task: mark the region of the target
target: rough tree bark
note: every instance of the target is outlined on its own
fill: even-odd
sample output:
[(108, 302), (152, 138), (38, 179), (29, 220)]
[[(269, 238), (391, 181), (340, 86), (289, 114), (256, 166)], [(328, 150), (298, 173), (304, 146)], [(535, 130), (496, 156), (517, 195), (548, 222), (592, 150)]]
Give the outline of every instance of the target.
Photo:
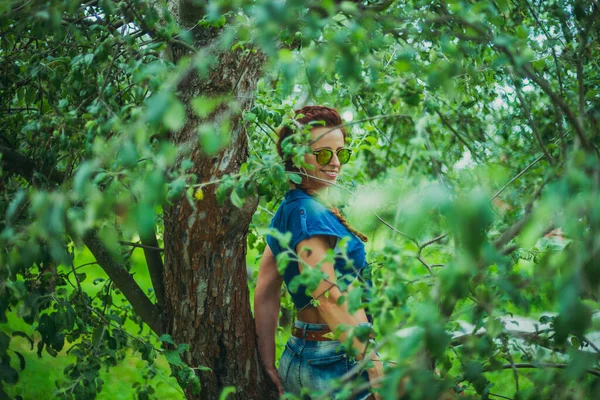
[[(249, 305), (245, 258), (248, 227), (257, 205), (256, 201), (248, 201), (242, 209), (235, 208), (228, 200), (220, 207), (215, 198), (215, 185), (204, 188), (204, 199), (196, 202), (196, 211), (183, 196), (165, 211), (165, 270), (164, 274), (165, 300), (164, 322), (166, 330), (176, 342), (190, 344), (190, 349), (184, 357), (189, 366), (205, 366), (211, 368), (212, 372), (199, 372), (202, 392), (196, 397), (186, 388), (186, 396), (190, 398), (217, 399), (223, 387), (232, 386), (236, 388), (236, 398), (257, 399), (277, 398), (277, 394), (259, 362), (254, 324)], [(174, 142), (188, 150), (179, 156), (178, 163), (187, 157), (195, 163), (191, 171), (198, 175), (198, 182), (207, 182), (238, 171), (248, 154), (247, 136), (239, 114), (230, 119), (230, 144), (214, 156), (205, 155), (198, 143), (197, 127), (201, 121), (190, 109), (189, 101), (196, 96), (214, 96), (231, 95), (237, 97), (242, 109), (248, 108), (264, 63), (264, 57), (260, 54), (242, 56), (240, 51), (222, 50), (210, 45), (219, 39), (220, 29), (195, 27), (193, 31), (197, 47), (211, 47), (217, 61), (205, 79), (192, 72), (180, 85), (178, 92), (182, 101), (188, 105), (187, 122), (183, 129), (173, 137)], [(192, 28), (197, 22), (201, 11), (183, 0), (171, 2), (171, 10), (184, 27)], [(186, 48), (172, 48), (174, 62), (190, 53)], [(225, 109), (220, 108), (206, 118), (212, 121), (219, 121)]]

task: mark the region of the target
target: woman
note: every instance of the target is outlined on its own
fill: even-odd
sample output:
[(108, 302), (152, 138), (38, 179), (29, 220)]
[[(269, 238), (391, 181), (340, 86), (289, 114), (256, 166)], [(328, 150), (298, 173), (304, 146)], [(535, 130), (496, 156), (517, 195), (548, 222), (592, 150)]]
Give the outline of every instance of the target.
[[(353, 314), (349, 312), (346, 303), (339, 301), (344, 294), (336, 284), (336, 275), (354, 280), (366, 264), (364, 244), (366, 237), (350, 227), (336, 208), (329, 209), (314, 197), (335, 183), (343, 165), (349, 161), (351, 151), (345, 148), (346, 133), (340, 126), (342, 121), (337, 111), (327, 107), (317, 106), (308, 106), (296, 111), (297, 121), (301, 127), (318, 120), (311, 130), (311, 150), (304, 157), (304, 162), (313, 168), (303, 168), (294, 166), (290, 156), (284, 156), (283, 147), (295, 143), (294, 132), (290, 127), (284, 127), (280, 132), (277, 148), (280, 155), (285, 160), (286, 170), (301, 173), (303, 177), (302, 182), (287, 193), (271, 223), (271, 227), (282, 233), (291, 232), (291, 240), (287, 249), (272, 236), (267, 236), (267, 244), (261, 261), (255, 293), (255, 317), (258, 339), (259, 353), (269, 375), (281, 393), (288, 392), (299, 394), (302, 388), (308, 388), (311, 393), (330, 389), (331, 380), (342, 376), (357, 362), (348, 358), (340, 343), (346, 340), (346, 333), (340, 334), (340, 341), (332, 340), (327, 333), (334, 332), (339, 325), (356, 326), (369, 323), (366, 313), (362, 309)], [(306, 286), (300, 285), (297, 290), (289, 291), (297, 310), (297, 318), (292, 329), (292, 334), (280, 361), (279, 370), (275, 369), (275, 335), (279, 313), (281, 284), (284, 280), (290, 289), (290, 282), (306, 268), (318, 268), (327, 276), (310, 295), (306, 296)], [(359, 360), (366, 354), (373, 362), (367, 373), (354, 379), (376, 380), (382, 376), (382, 366), (376, 354), (366, 351), (365, 344), (354, 338), (352, 344)], [(336, 257), (334, 262), (323, 262), (328, 249), (336, 249), (336, 244), (343, 238), (347, 238), (347, 259), (352, 261), (349, 266), (345, 257)], [(289, 262), (282, 277), (277, 270), (276, 256), (290, 248), (298, 257)], [(355, 398), (365, 398), (370, 395), (367, 389)]]

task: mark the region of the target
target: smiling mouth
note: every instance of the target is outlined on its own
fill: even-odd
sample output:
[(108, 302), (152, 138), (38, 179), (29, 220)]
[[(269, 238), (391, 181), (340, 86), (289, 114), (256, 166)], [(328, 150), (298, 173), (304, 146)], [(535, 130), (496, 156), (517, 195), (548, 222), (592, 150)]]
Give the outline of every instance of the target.
[(322, 172), (324, 173), (331, 178), (336, 178), (338, 174), (338, 172), (334, 171), (329, 171), (323, 170)]

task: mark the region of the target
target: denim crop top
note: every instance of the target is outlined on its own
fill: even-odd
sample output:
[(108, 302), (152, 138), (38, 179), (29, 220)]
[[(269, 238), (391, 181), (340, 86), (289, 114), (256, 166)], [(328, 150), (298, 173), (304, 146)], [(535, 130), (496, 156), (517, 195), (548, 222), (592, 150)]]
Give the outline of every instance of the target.
[[(366, 261), (366, 256), (364, 244), (342, 224), (336, 216), (320, 202), (300, 189), (294, 189), (287, 192), (284, 200), (279, 207), (269, 226), (282, 233), (291, 233), (291, 239), (288, 246), (296, 255), (296, 247), (298, 243), (315, 235), (322, 235), (333, 236), (339, 239), (347, 237), (346, 254), (352, 265), (348, 265), (346, 258), (341, 255), (336, 245), (336, 254), (334, 267), (338, 281), (345, 278), (348, 284), (354, 280), (358, 273), (362, 274)], [(298, 311), (310, 303), (311, 297), (306, 294), (306, 285), (299, 285), (296, 291), (288, 290)], [(289, 261), (282, 276), (289, 290), (292, 279), (300, 274), (299, 266), (297, 261)], [(267, 242), (275, 256), (289, 249), (282, 248), (278, 240), (271, 235), (267, 235)], [(371, 282), (367, 279), (367, 285), (371, 286)]]

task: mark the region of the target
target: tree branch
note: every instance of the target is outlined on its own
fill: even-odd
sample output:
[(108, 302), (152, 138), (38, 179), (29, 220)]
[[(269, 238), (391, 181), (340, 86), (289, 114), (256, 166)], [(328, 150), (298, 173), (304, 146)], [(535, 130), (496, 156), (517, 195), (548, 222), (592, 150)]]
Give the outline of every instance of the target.
[(472, 157), (477, 160), (479, 158), (465, 139), (462, 138), (462, 137), (450, 123), (444, 115), (438, 110), (436, 110), (436, 112), (439, 117), (441, 121), (456, 137), (469, 151), (470, 152)]
[(553, 103), (559, 107), (575, 130), (582, 144), (586, 150), (593, 149), (585, 134), (581, 121), (577, 118), (573, 111), (568, 105), (563, 98), (553, 91), (550, 85), (547, 81), (531, 71), (527, 65), (522, 65), (516, 61), (513, 52), (506, 45), (498, 43), (494, 34), (490, 31), (476, 23), (473, 23), (455, 15), (450, 15), (445, 7), (442, 7), (445, 14), (433, 20), (435, 22), (454, 21), (469, 27), (476, 31), (481, 36), (477, 37), (472, 37), (468, 40), (489, 44), (498, 49), (507, 56), (510, 62), (521, 75), (531, 80), (546, 93)]
[(520, 219), (512, 225), (505, 231), (503, 232), (501, 236), (494, 241), (493, 244), (496, 249), (499, 249), (503, 247), (520, 233), (523, 228), (529, 220), (530, 216), (530, 212), (526, 212), (521, 219)]
[(533, 73), (525, 66), (522, 69), (526, 77), (527, 77), (537, 84), (563, 112), (575, 130), (584, 148), (589, 149), (591, 148), (591, 144), (585, 135), (583, 128), (579, 119), (574, 114), (572, 110), (560, 96), (552, 90), (548, 82)]
[(144, 244), (136, 243), (125, 241), (118, 241), (121, 245), (139, 248), (155, 252), (164, 252), (164, 248), (161, 248), (157, 246), (148, 245)]
[(541, 155), (532, 162), (508, 182), (499, 190), (498, 190), (490, 200), (491, 203), (494, 199), (495, 199), (512, 183), (526, 172), (544, 157), (544, 155)]
[(123, 294), (135, 311), (150, 328), (157, 334), (162, 334), (162, 323), (158, 307), (151, 302), (144, 292), (133, 278), (129, 271), (116, 261), (105, 246), (95, 230), (92, 230), (83, 237), (83, 242), (89, 249), (100, 266)]
[(418, 247), (418, 243), (417, 240), (410, 236), (400, 231), (387, 222), (376, 213), (374, 211), (373, 213), (378, 220), (394, 232), (402, 236), (416, 244)]
[(425, 242), (419, 246), (420, 250), (434, 243), (443, 239), (448, 236), (448, 233), (444, 233), (436, 237)]
[(600, 354), (600, 348), (597, 346), (591, 341), (586, 337), (584, 335), (583, 340), (598, 353)]
[[(441, 163), (434, 155), (435, 152), (432, 146), (428, 136), (425, 136), (425, 146), (429, 153), (430, 159), (435, 173), (440, 184), (447, 188), (451, 192), (451, 186), (446, 180), (442, 172)], [(427, 129), (428, 133), (431, 133), (429, 128)], [(391, 148), (389, 145), (388, 154)]]
[(583, 72), (583, 61), (585, 49), (585, 43), (581, 43), (582, 48), (577, 56), (576, 70), (577, 74), (578, 88), (579, 118), (583, 120), (585, 109), (585, 88)]
[[(544, 341), (549, 338), (540, 335), (545, 334), (551, 334), (550, 329), (531, 332), (518, 330), (506, 330), (506, 332), (502, 334), (502, 337), (506, 339), (519, 339), (529, 344), (542, 347), (555, 352), (565, 353), (568, 351), (552, 346)], [(461, 335), (452, 339), (450, 343), (451, 348), (463, 345), (468, 342), (471, 338), (475, 337), (479, 338), (488, 334), (484, 331), (478, 331), (477, 333)], [(522, 348), (521, 352), (525, 352)]]
[(157, 305), (160, 310), (164, 310), (165, 298), (165, 292), (163, 276), (164, 269), (164, 265), (159, 251), (152, 250), (154, 248), (158, 248), (158, 242), (156, 236), (155, 229), (147, 236), (141, 237), (142, 244), (144, 245), (143, 249), (147, 264), (149, 273), (156, 296)]
[[(356, 101), (366, 115), (370, 118), (371, 116), (367, 109), (366, 108), (363, 103), (360, 95), (356, 95), (355, 97)], [(372, 126), (376, 129), (380, 136), (386, 139), (389, 145), (390, 143), (391, 145), (391, 140), (387, 135), (383, 134), (383, 133), (375, 123), (376, 122), (371, 122)]]
[[(539, 363), (535, 364), (529, 363), (518, 363), (513, 365), (509, 364), (506, 364), (499, 367), (501, 369), (514, 369), (512, 368), (523, 369), (551, 368), (560, 369), (565, 369), (569, 367), (569, 364), (547, 363)], [(596, 369), (587, 369), (586, 372), (593, 375), (600, 377), (600, 371)], [(491, 372), (498, 369), (498, 367), (489, 367), (485, 369), (485, 372)]]
[[(521, 230), (528, 221), (534, 202), (540, 195), (543, 189), (551, 179), (553, 174), (552, 173), (547, 176), (534, 193), (525, 208), (525, 212), (522, 218), (509, 228), (493, 243), (496, 249), (500, 249), (504, 246), (520, 233)], [(517, 249), (517, 246), (509, 246), (502, 251), (502, 255), (508, 255)], [(525, 172), (533, 164), (530, 164), (526, 169), (504, 186), (497, 194), (498, 194), (513, 181)], [(540, 156), (535, 162), (539, 161), (544, 156)]]
[[(95, 257), (97, 262), (115, 284), (123, 293), (135, 311), (154, 332), (158, 334), (162, 332), (162, 327), (159, 310), (148, 298), (127, 270), (114, 259), (102, 242), (95, 231), (90, 231), (84, 236), (83, 241)], [(65, 180), (65, 174), (50, 167), (41, 170), (33, 160), (1, 145), (0, 152), (2, 156), (2, 167), (6, 170), (20, 175), (29, 180), (33, 178), (36, 172), (43, 174), (52, 182), (60, 184)], [(158, 301), (160, 295), (164, 301), (164, 289), (159, 285), (159, 289), (154, 288)], [(145, 248), (148, 252), (157, 254), (160, 260), (160, 252), (157, 246), (152, 246), (152, 250)], [(147, 247), (149, 246), (131, 244), (137, 247)], [(155, 264), (151, 267), (149, 261), (149, 268), (158, 268)], [(162, 270), (162, 259), (160, 262)], [(162, 271), (160, 276), (162, 281)]]

